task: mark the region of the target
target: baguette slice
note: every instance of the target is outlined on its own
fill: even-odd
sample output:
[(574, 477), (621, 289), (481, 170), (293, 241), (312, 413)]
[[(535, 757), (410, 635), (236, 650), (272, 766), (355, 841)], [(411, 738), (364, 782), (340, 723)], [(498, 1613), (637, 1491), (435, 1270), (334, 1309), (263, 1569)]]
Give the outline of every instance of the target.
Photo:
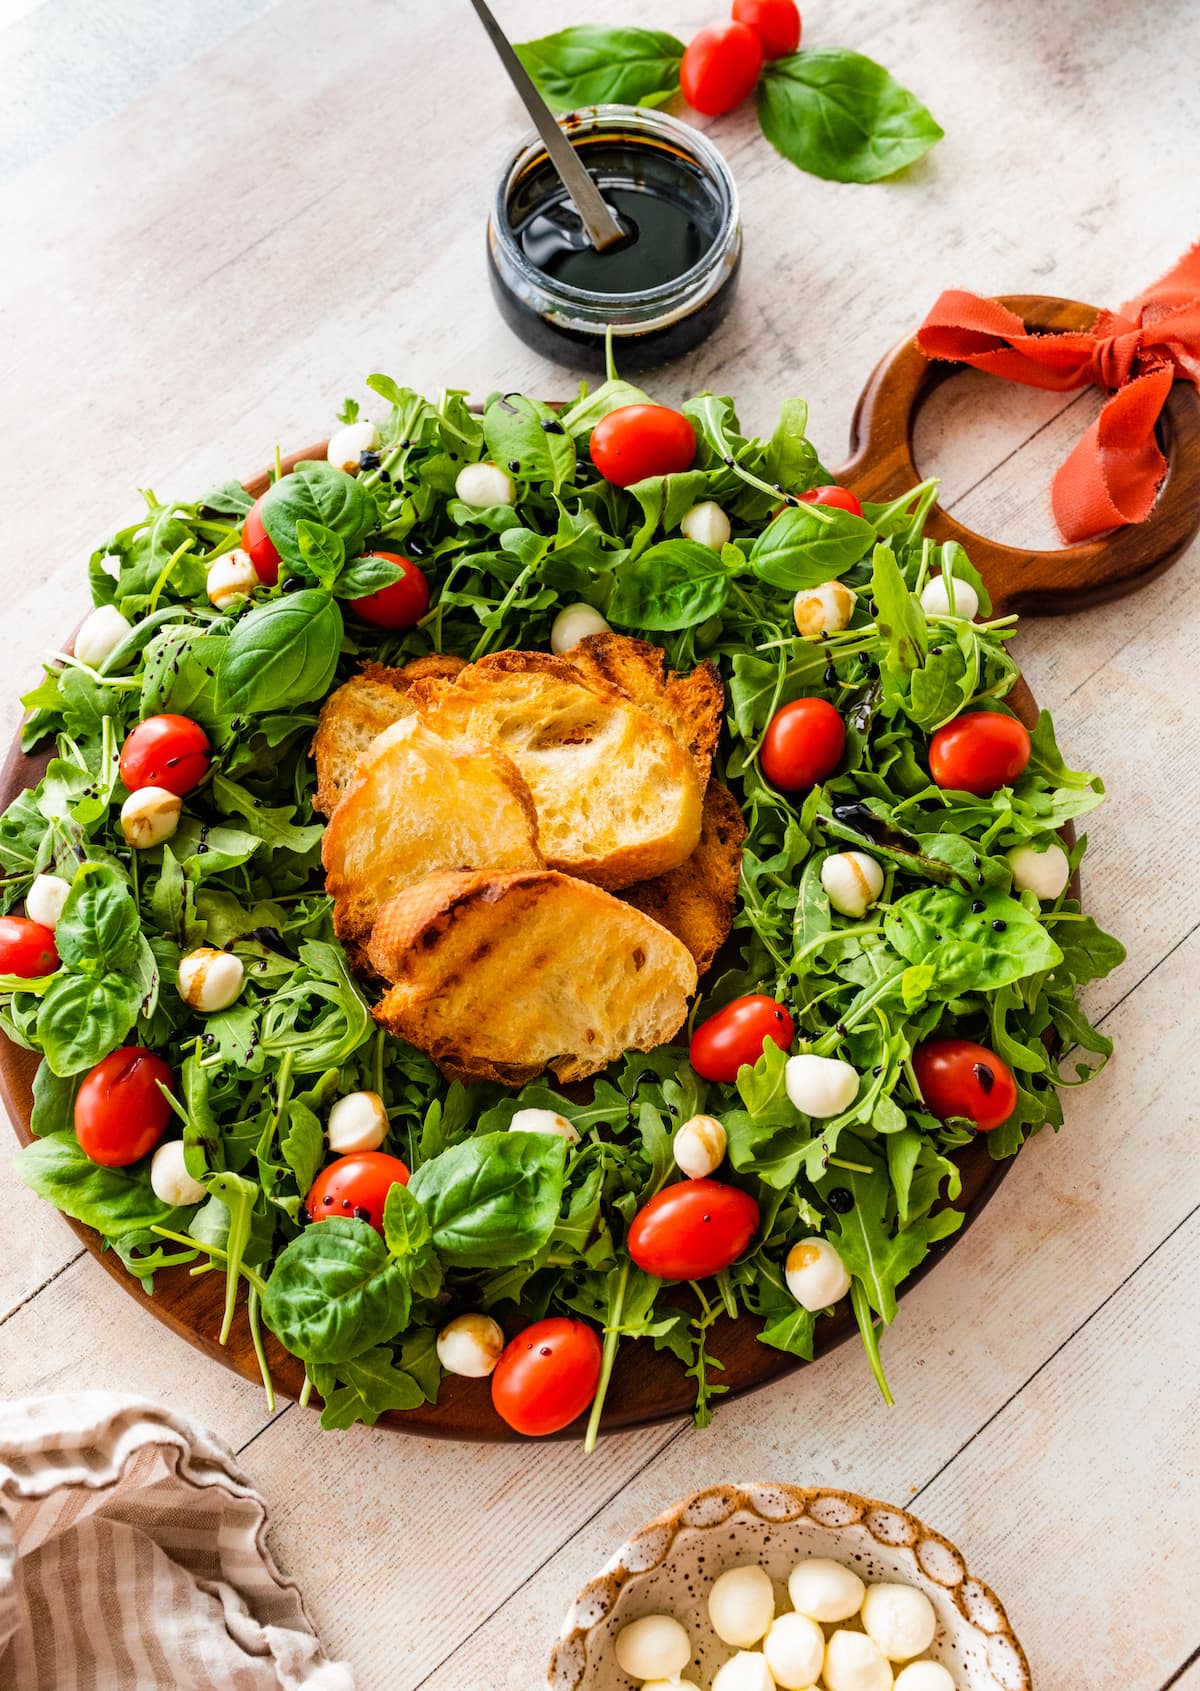
[(620, 896), (668, 929), (688, 947), (694, 957), (700, 976), (706, 973), (731, 929), (739, 884), (742, 849), (747, 830), (741, 808), (733, 794), (724, 785), (712, 780), (705, 791), (701, 837), (697, 847), (685, 863), (663, 875), (626, 889)]
[(412, 715), (393, 724), (373, 741), (360, 762), (359, 773), (334, 810), (321, 843), (327, 891), (334, 899), (334, 928), (341, 942), (354, 953), (370, 930), (380, 906), (434, 870), (491, 867), (504, 870), (540, 866), (543, 860), (537, 844), (537, 821), (529, 791), (511, 760), (493, 748), (447, 741), (424, 726), (418, 717)]
[(355, 776), (360, 759), (377, 736), (394, 723), (416, 713), (410, 691), (416, 681), (454, 676), (464, 665), (461, 659), (432, 653), (397, 669), (371, 663), (328, 697), (322, 707), (312, 750), (317, 766), (318, 786), (312, 803), (317, 811), (329, 816)]
[(502, 873), (486, 870), (473, 873), (437, 872), (388, 903), (379, 913), (368, 949), (371, 966), (392, 984), (373, 1014), (388, 1030), (428, 1053), (449, 1078), (491, 1080), (518, 1087), (550, 1067), (563, 1083), (596, 1073), (628, 1049), (649, 1050), (671, 1039), (683, 1024), (697, 977), (693, 959), (683, 944), (654, 921), (595, 886), (548, 869)]
[(602, 681), (623, 691), (631, 700), (667, 726), (693, 757), (703, 786), (707, 782), (722, 723), (725, 692), (716, 667), (707, 659), (689, 673), (666, 672), (663, 649), (644, 641), (610, 631), (585, 638), (564, 655), (586, 682)]
[(463, 670), (452, 682), (421, 682), (411, 690), (425, 721), (437, 734), (495, 745), (511, 757), (529, 787), (537, 814), (540, 846), (548, 865), (614, 890), (672, 869), (690, 855), (699, 839), (703, 785), (692, 758), (668, 728), (603, 679), (585, 681), (567, 660), (550, 654), (508, 651), (489, 656)]

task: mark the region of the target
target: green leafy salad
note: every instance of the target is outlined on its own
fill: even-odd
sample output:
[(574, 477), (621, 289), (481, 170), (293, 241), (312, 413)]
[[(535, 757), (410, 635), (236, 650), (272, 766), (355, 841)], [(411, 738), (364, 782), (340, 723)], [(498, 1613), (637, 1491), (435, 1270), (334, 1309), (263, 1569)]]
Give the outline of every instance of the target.
[[(479, 414), (455, 391), (432, 401), (376, 375), (367, 384), (391, 408), (355, 472), (304, 462), (280, 481), (270, 523), (279, 579), (217, 606), (208, 597), (213, 563), (239, 557), (250, 497), (233, 481), (188, 504), (157, 501), (91, 557), (90, 593), (129, 625), (99, 662), (59, 655), (26, 700), (25, 749), (51, 752), (44, 776), (0, 817), (0, 912), (19, 912), (37, 876), (69, 882), (48, 972), (0, 975), (0, 1022), (9, 1039), (39, 1053), (30, 1145), (16, 1155), (24, 1183), (100, 1235), (147, 1291), (168, 1267), (220, 1275), (228, 1286), (221, 1340), (246, 1321), (270, 1392), (264, 1328), (301, 1360), (330, 1428), (416, 1407), (439, 1394), (438, 1333), (460, 1312), (491, 1314), (510, 1336), (549, 1316), (582, 1318), (603, 1344), (589, 1435), (594, 1438), (619, 1343), (669, 1351), (693, 1382), (701, 1425), (723, 1386), (719, 1316), (751, 1321), (762, 1345), (810, 1359), (821, 1315), (794, 1297), (785, 1265), (798, 1242), (822, 1236), (841, 1258), (870, 1365), (886, 1395), (877, 1341), (906, 1278), (962, 1222), (955, 1152), (976, 1136), (975, 1121), (933, 1106), (913, 1066), (922, 1044), (950, 1035), (982, 1043), (1011, 1077), (1016, 1105), (985, 1141), (998, 1159), (1062, 1116), (1060, 1088), (1085, 1080), (1111, 1049), (1080, 1009), (1079, 991), (1124, 955), (1070, 896), (1017, 889), (1011, 853), (1054, 846), (1056, 832), (1102, 803), (1101, 780), (1066, 767), (1043, 711), (1022, 774), (985, 797), (933, 781), (930, 738), (963, 712), (1011, 716), (1013, 617), (991, 619), (985, 586), (961, 549), (922, 537), (935, 483), (858, 513), (798, 497), (830, 479), (805, 435), (806, 406), (790, 400), (769, 440), (745, 436), (730, 399), (701, 394), (682, 407), (697, 436), (693, 468), (619, 487), (598, 475), (588, 445), (602, 417), (648, 397), (615, 376), (560, 412), (520, 394), (493, 395)], [(447, 1083), (429, 1058), (379, 1028), (337, 942), (322, 881), (310, 746), (321, 701), (369, 658), (393, 665), (436, 651), (472, 659), (510, 647), (548, 649), (553, 619), (570, 603), (592, 605), (613, 628), (659, 644), (677, 671), (711, 658), (726, 686), (726, 725), (714, 772), (741, 801), (747, 828), (735, 925), (676, 1044), (626, 1056), (585, 1088)], [(754, 1198), (759, 1218), (748, 1248), (719, 1274), (690, 1285), (656, 1278), (631, 1261), (626, 1235), (647, 1201), (680, 1180), (672, 1136), (697, 1113), (717, 1118), (728, 1140), (721, 1180)], [(193, 1203), (156, 1197), (147, 1155), (112, 1167), (81, 1147), (76, 1102), (88, 1074), (112, 1052), (132, 1045), (153, 1052), (170, 1070), (168, 1138), (180, 1139)], [(331, 1153), (325, 1127), (334, 1101), (357, 1090), (379, 1094), (389, 1122), (385, 1146), (413, 1175), (389, 1191), (381, 1228), (348, 1214), (309, 1224), (304, 1200)], [(201, 726), (212, 758), (162, 843), (127, 844), (120, 751), (139, 721), (167, 713)], [(810, 697), (830, 702), (845, 724), (845, 748), (834, 773), (807, 790), (783, 791), (763, 774), (761, 745), (782, 706)], [(690, 1033), (734, 1001), (756, 993), (778, 1001), (795, 1023), (788, 1051), (768, 1038), (731, 1083), (704, 1081), (688, 1061)], [(840, 1059), (861, 1077), (853, 1101), (833, 1114), (805, 1115), (789, 1095), (787, 1063), (796, 1052)], [(380, 552), (401, 552), (426, 578), (430, 604), (415, 627), (387, 632), (350, 608), (402, 575)], [(201, 1014), (179, 992), (179, 961), (199, 946), (235, 955), (245, 984), (229, 1006)], [(875, 859), (883, 886), (860, 918), (834, 908), (821, 875), (827, 857), (855, 850)], [(794, 596), (834, 581), (855, 592), (848, 625), (816, 639), (796, 633)], [(455, 496), (461, 469), (485, 459), (512, 475), (515, 501), (481, 508)], [(710, 500), (729, 518), (730, 539), (713, 547), (680, 535), (683, 514)], [(566, 1117), (579, 1139), (506, 1131), (516, 1111), (536, 1106)], [(977, 618), (921, 602), (937, 574), (973, 594)]]

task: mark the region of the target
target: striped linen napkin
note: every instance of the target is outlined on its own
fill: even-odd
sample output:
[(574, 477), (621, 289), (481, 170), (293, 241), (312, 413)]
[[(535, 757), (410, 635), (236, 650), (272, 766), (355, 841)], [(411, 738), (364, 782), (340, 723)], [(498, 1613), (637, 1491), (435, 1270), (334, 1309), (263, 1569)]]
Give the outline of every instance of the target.
[(0, 1404), (0, 1685), (7, 1691), (303, 1691), (354, 1691), (351, 1670), (326, 1658), (295, 1584), (279, 1572), (267, 1544), (268, 1507), (222, 1443), (194, 1422), (149, 1400), (97, 1391)]

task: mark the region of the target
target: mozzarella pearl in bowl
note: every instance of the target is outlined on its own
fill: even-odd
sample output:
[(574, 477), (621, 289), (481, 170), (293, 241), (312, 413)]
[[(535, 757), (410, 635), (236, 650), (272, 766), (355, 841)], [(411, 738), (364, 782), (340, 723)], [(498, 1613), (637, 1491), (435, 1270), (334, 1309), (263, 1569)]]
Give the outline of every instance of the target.
[(740, 1651), (719, 1668), (712, 1682), (712, 1691), (774, 1691), (775, 1682), (763, 1653), (755, 1651)]
[(955, 1681), (947, 1669), (937, 1662), (926, 1660), (912, 1663), (901, 1669), (894, 1682), (894, 1691), (956, 1691)]
[(880, 1582), (869, 1586), (862, 1607), (862, 1621), (868, 1635), (889, 1660), (902, 1661), (918, 1656), (930, 1646), (936, 1629), (936, 1616), (929, 1598), (913, 1587), (896, 1583)]
[(832, 1559), (812, 1557), (798, 1564), (789, 1577), (788, 1584), (789, 1597), (796, 1612), (818, 1622), (840, 1622), (858, 1614), (862, 1604), (866, 1587), (862, 1579), (850, 1569)]
[(98, 670), (132, 632), (132, 625), (114, 605), (104, 605), (98, 607), (87, 616), (76, 633), (73, 644), (73, 655), (82, 662)]
[(329, 1149), (337, 1155), (376, 1150), (381, 1146), (388, 1132), (388, 1118), (381, 1096), (373, 1091), (363, 1090), (347, 1094), (337, 1100), (330, 1109), (326, 1129)]
[(823, 1675), (826, 1691), (893, 1691), (893, 1675), (888, 1660), (865, 1633), (839, 1629), (829, 1637), (826, 1647)]
[(25, 910), (28, 918), (52, 930), (56, 925), (71, 889), (70, 883), (57, 876), (43, 873), (36, 876), (31, 885), (25, 899)]
[(229, 1008), (241, 993), (245, 972), (243, 962), (234, 954), (209, 947), (200, 947), (182, 957), (178, 965), (176, 983), (179, 997), (193, 1009), (203, 1014), (210, 1014)]
[(859, 1088), (859, 1075), (852, 1065), (839, 1059), (807, 1053), (790, 1057), (785, 1064), (785, 1090), (789, 1099), (800, 1112), (819, 1119), (839, 1115), (853, 1103)]
[(815, 1684), (822, 1670), (826, 1638), (819, 1624), (807, 1616), (793, 1612), (781, 1615), (774, 1620), (762, 1645), (762, 1651), (776, 1683), (784, 1691), (806, 1691)]
[(690, 1661), (691, 1649), (689, 1635), (679, 1621), (670, 1615), (647, 1615), (629, 1623), (616, 1635), (615, 1652), (618, 1664), (631, 1677), (642, 1681), (678, 1677)]
[(857, 598), (855, 592), (839, 581), (829, 581), (809, 589), (801, 589), (793, 600), (793, 618), (798, 632), (802, 637), (813, 639), (845, 630), (851, 621)]
[(199, 1203), (208, 1196), (205, 1187), (190, 1174), (186, 1167), (184, 1148), (182, 1140), (170, 1140), (159, 1145), (151, 1158), (150, 1177), (151, 1188), (160, 1201), (172, 1207), (185, 1207)]
[(714, 1630), (725, 1643), (744, 1649), (756, 1644), (765, 1636), (774, 1618), (775, 1602), (772, 1583), (766, 1571), (757, 1563), (727, 1569), (714, 1583), (708, 1596), (708, 1613)]

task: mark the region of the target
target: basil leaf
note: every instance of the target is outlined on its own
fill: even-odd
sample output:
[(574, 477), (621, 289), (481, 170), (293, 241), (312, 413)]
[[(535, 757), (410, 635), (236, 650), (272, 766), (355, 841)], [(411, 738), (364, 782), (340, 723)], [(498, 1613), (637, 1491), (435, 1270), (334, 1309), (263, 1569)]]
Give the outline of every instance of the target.
[(36, 1138), (72, 1128), (74, 1104), (81, 1082), (81, 1076), (57, 1077), (47, 1061), (41, 1061), (36, 1072), (33, 1085), (33, 1107), (29, 1127)]
[(717, 553), (695, 542), (681, 539), (662, 542), (621, 567), (607, 614), (609, 622), (620, 627), (657, 631), (694, 627), (720, 612), (728, 594), (730, 577)]
[(253, 608), (237, 622), (229, 636), (218, 679), (217, 706), (225, 718), (244, 717), (285, 708), (320, 698), (328, 690), (336, 668), (343, 631), (341, 612), (328, 593), (319, 589), (306, 589)]
[(302, 563), (310, 574), (316, 577), (319, 585), (330, 591), (346, 561), (346, 546), (341, 536), (331, 527), (301, 518), (296, 521), (296, 537)]
[(79, 866), (55, 930), (55, 942), (61, 961), (72, 969), (95, 975), (126, 970), (137, 953), (140, 928), (137, 907), (123, 877), (108, 864), (90, 861)]
[[(404, 573), (401, 567), (382, 556), (368, 555), (353, 561), (342, 570), (334, 584), (333, 590), (339, 598), (353, 599), (363, 597), (379, 591), (400, 579)], [(517, 514), (509, 508), (505, 508), (515, 520)]]
[(297, 1100), (289, 1102), (287, 1115), (288, 1127), (280, 1142), (280, 1149), (285, 1161), (294, 1174), (299, 1192), (303, 1195), (307, 1194), (324, 1160), (325, 1138), (319, 1118), (307, 1105)]
[(873, 60), (846, 49), (805, 50), (765, 65), (758, 89), (758, 112), (763, 132), (779, 152), (810, 174), (837, 181), (867, 183), (891, 176), (925, 154), (945, 133), (922, 103)]
[(221, 483), (209, 489), (198, 502), (199, 508), (234, 517), (245, 517), (255, 501), (240, 482), (230, 480)]
[(575, 442), (552, 408), (543, 403), (519, 394), (507, 394), (494, 399), (485, 409), (483, 427), (486, 446), (490, 457), (524, 480), (532, 482), (549, 482), (557, 494), (573, 478), (576, 465)]
[(1064, 956), (1041, 922), (1016, 900), (990, 889), (980, 889), (976, 899), (945, 888), (927, 888), (899, 897), (884, 918), (884, 933), (891, 947), (910, 963), (928, 963), (934, 970), (934, 987), (943, 998), (993, 990), (1030, 975), (1054, 968)]
[(557, 1220), (563, 1185), (566, 1154), (565, 1142), (554, 1135), (497, 1133), (475, 1137), (447, 1150), (415, 1171), (407, 1191), (423, 1205), (431, 1227), (434, 1245), (445, 1264), (458, 1267), (497, 1267), (515, 1264), (535, 1254), (545, 1244)]
[(303, 521), (334, 533), (342, 542), (347, 556), (358, 552), (379, 517), (372, 494), (356, 478), (326, 462), (308, 461), (298, 464), (292, 472), (275, 482), (264, 497), (260, 511), (264, 528), (283, 559), (294, 566), (306, 563), (298, 524)]
[(749, 554), (750, 568), (759, 579), (791, 593), (839, 577), (864, 556), (875, 540), (875, 531), (867, 521), (841, 509), (798, 506), (787, 508), (772, 520), (757, 538)]
[(170, 1218), (181, 1214), (160, 1201), (152, 1192), (147, 1161), (133, 1168), (108, 1168), (95, 1163), (83, 1152), (73, 1131), (59, 1131), (46, 1134), (15, 1154), (16, 1173), (26, 1186), (70, 1216), (114, 1240), (133, 1234), (146, 1232), (152, 1225), (170, 1225)]
[(614, 103), (648, 107), (661, 106), (678, 92), (683, 43), (665, 32), (636, 28), (611, 28), (583, 24), (534, 41), (515, 44), (515, 51), (544, 98), (556, 111), (594, 104)]
[(123, 1042), (136, 1020), (142, 1000), (142, 988), (138, 980), (125, 975), (112, 973), (79, 975), (66, 973), (51, 983), (42, 1000), (37, 1019), (37, 1036), (49, 1064), (55, 1075), (68, 1076), (91, 1067)]
[(368, 1223), (339, 1217), (312, 1224), (280, 1252), (266, 1287), (261, 1311), (268, 1327), (292, 1353), (307, 1362), (341, 1364), (392, 1338), (407, 1325), (412, 1300), (404, 1268), (389, 1255), (384, 1242)]

